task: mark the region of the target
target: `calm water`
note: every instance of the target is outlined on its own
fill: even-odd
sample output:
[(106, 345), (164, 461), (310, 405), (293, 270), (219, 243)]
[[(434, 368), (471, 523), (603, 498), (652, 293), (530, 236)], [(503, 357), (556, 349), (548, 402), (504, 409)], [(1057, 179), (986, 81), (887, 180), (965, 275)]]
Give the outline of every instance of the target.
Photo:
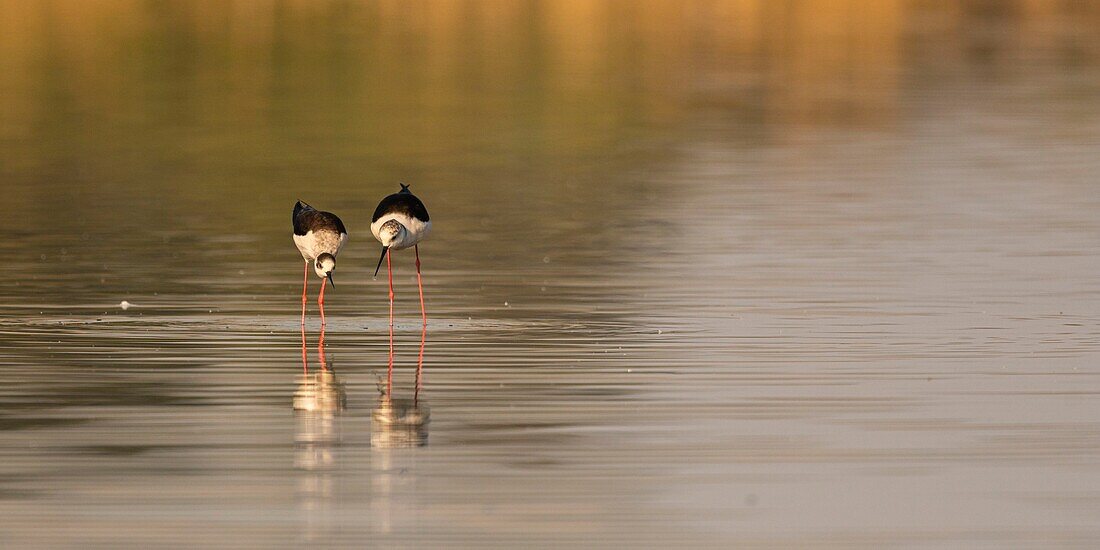
[[(1100, 5), (1052, 1), (976, 2), (863, 0), (784, 2), (613, 2), (4, 2), (0, 24), (0, 254), (0, 520), (0, 544), (6, 547), (231, 546), (460, 546), (1093, 547), (1100, 543), (1100, 29)], [(373, 206), (400, 181), (411, 183), (433, 214), (434, 233), (422, 250), (429, 316), (423, 393), (411, 403), (420, 325), (411, 253), (397, 253), (398, 364), (393, 402), (379, 399), (386, 363), (387, 304), (384, 279), (371, 279), (377, 250), (368, 228)], [(302, 377), (298, 320), (301, 261), (290, 239), (290, 210), (297, 198), (341, 214), (352, 235), (328, 297), (327, 358), (337, 377)], [(311, 306), (309, 354), (315, 369), (317, 316)]]

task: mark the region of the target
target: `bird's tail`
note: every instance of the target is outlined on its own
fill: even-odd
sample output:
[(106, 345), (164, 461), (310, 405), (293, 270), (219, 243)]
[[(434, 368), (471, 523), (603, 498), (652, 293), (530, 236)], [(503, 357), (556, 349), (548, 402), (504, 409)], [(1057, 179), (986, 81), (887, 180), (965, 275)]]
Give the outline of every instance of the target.
[(294, 206), (292, 219), (296, 219), (299, 214), (303, 211), (310, 210), (314, 210), (311, 206), (305, 203), (300, 200), (298, 200)]

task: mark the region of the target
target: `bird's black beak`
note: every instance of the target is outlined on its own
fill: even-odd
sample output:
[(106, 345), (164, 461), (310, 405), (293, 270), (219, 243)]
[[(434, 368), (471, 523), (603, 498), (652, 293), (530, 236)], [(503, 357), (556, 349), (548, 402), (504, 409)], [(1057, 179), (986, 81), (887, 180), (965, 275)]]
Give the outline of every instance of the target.
[(327, 279), (330, 285), (333, 290), (335, 287), (332, 272), (327, 273)]
[(380, 266), (382, 262), (385, 258), (388, 251), (388, 247), (383, 246), (380, 258), (376, 267), (376, 271), (374, 275), (376, 278), (380, 267)]

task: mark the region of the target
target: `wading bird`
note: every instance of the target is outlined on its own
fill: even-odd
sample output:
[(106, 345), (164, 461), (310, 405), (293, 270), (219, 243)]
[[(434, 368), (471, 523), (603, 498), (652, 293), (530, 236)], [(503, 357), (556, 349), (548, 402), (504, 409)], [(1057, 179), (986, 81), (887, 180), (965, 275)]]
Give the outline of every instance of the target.
[(426, 237), (432, 228), (427, 210), (421, 200), (411, 193), (408, 185), (401, 184), (401, 190), (382, 199), (372, 217), (371, 231), (382, 244), (381, 256), (376, 267), (375, 277), (383, 260), (386, 260), (389, 279), (389, 357), (387, 386), (392, 389), (392, 378), (394, 355), (393, 330), (393, 309), (394, 299), (391, 255), (392, 251), (414, 247), (418, 287), (422, 317), (422, 338), (416, 378), (416, 388), (419, 392), (427, 323), (425, 310), (418, 249), (418, 243)]
[(334, 287), (332, 274), (335, 268), (336, 257), (349, 238), (344, 225), (338, 217), (331, 213), (317, 210), (299, 200), (293, 208), (293, 240), (305, 260), (302, 299), (302, 314), (301, 318), (303, 366), (307, 372), (305, 341), (305, 329), (308, 277), (310, 266), (322, 280), (318, 303), (321, 319), (321, 330), (317, 349), (321, 355), (322, 368), (326, 367), (324, 356), (324, 335), (326, 324), (324, 308), (325, 279)]

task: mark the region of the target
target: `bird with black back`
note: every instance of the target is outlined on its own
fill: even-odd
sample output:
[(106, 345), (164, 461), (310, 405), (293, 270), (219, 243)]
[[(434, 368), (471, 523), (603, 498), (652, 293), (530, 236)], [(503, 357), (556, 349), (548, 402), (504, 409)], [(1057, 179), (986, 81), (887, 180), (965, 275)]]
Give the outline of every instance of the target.
[(316, 276), (322, 279), (317, 302), (321, 319), (321, 325), (318, 346), (322, 368), (327, 369), (324, 353), (324, 343), (326, 323), (324, 308), (325, 280), (334, 288), (333, 273), (336, 266), (336, 257), (347, 242), (348, 233), (340, 218), (329, 212), (318, 210), (299, 200), (295, 205), (293, 211), (293, 239), (305, 262), (301, 303), (302, 350), (303, 368), (308, 372), (305, 344), (305, 330), (308, 280), (311, 266)]
[(371, 226), (371, 231), (382, 246), (381, 255), (376, 266), (376, 277), (384, 259), (387, 264), (389, 283), (389, 357), (387, 387), (392, 389), (392, 379), (394, 355), (394, 321), (393, 312), (394, 304), (392, 252), (413, 247), (423, 325), (416, 380), (416, 388), (418, 393), (421, 386), (421, 377), (424, 345), (426, 337), (427, 320), (424, 299), (418, 244), (430, 233), (432, 224), (423, 202), (411, 192), (408, 185), (401, 183), (401, 190), (382, 198), (373, 215)]

